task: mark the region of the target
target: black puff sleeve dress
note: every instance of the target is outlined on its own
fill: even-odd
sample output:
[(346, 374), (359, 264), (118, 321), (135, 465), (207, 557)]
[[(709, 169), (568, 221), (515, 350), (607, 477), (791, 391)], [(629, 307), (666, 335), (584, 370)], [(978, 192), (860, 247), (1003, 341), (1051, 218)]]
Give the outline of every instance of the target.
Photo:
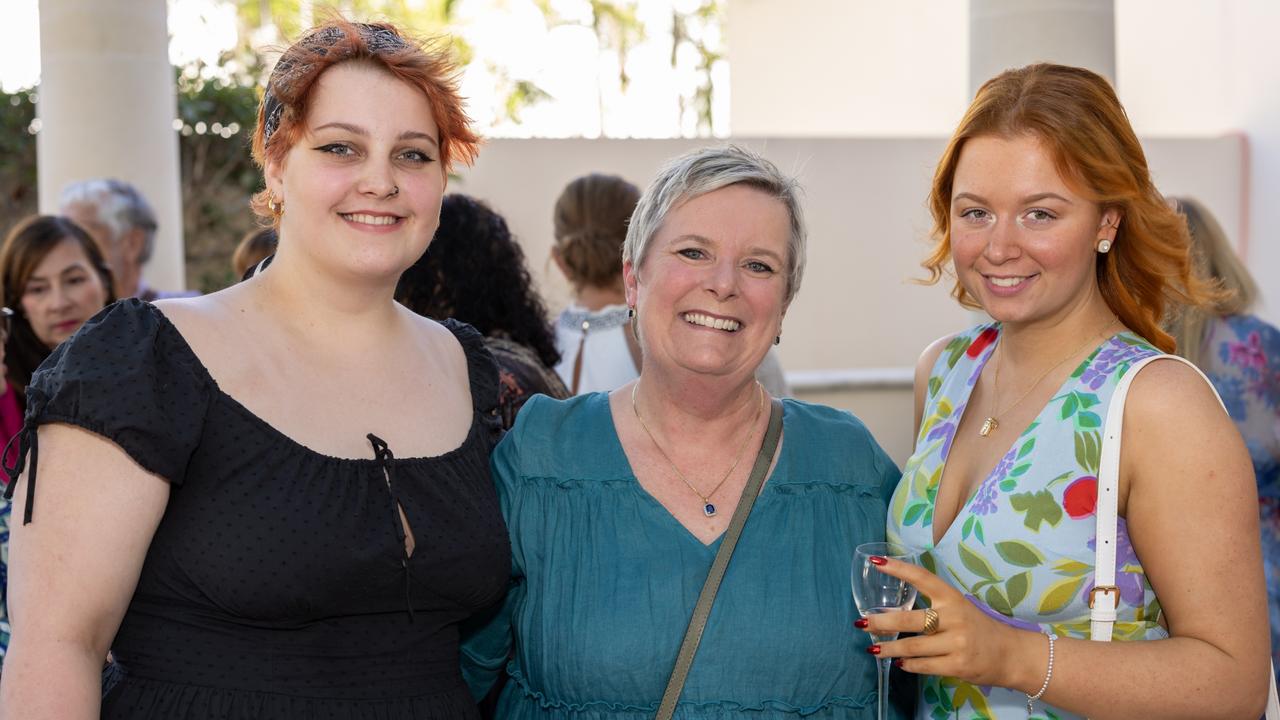
[[(127, 299), (104, 310), (48, 359), (29, 386), (27, 421), (21, 438), (31, 489), (39, 479), (35, 427), (49, 422), (78, 425), (115, 442), (142, 467), (172, 483), (169, 502), (146, 556), (137, 587), (111, 648), (114, 661), (104, 673), (102, 718), (139, 719), (380, 720), (473, 718), (477, 711), (458, 669), (458, 623), (501, 597), (509, 573), (509, 545), (488, 469), (493, 433), (486, 419), (497, 399), (496, 371), (478, 333), (468, 325), (445, 321), (466, 351), (474, 409), (468, 437), (457, 449), (435, 457), (401, 458), (372, 434), (369, 459), (340, 459), (319, 454), (290, 439), (222, 392), (174, 326), (151, 304)], [(407, 558), (396, 507), (401, 506), (415, 535), (416, 551)], [(23, 520), (40, 521), (27, 492)]]

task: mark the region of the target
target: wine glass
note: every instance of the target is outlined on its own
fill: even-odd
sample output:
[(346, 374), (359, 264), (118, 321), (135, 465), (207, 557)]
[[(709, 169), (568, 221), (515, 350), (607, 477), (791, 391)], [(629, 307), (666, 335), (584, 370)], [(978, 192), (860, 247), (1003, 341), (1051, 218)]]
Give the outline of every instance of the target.
[[(915, 602), (917, 591), (910, 583), (882, 572), (870, 560), (877, 556), (915, 564), (918, 560), (916, 553), (896, 543), (875, 542), (861, 544), (856, 547), (852, 562), (851, 579), (853, 597), (860, 614), (864, 617), (882, 613), (910, 610)], [(878, 719), (885, 720), (887, 711), (887, 697), (890, 662), (888, 658), (877, 658), (878, 694)], [(872, 634), (872, 641), (877, 644), (896, 640), (898, 632), (884, 634)]]

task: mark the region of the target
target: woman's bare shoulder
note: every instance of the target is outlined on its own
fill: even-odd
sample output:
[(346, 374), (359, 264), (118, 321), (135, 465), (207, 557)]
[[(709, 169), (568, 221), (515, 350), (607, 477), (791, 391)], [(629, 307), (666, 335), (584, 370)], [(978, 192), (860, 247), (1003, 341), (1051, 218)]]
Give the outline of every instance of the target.
[(1156, 359), (1142, 368), (1134, 379), (1126, 404), (1126, 417), (1169, 424), (1169, 420), (1199, 418), (1220, 423), (1231, 423), (1212, 387), (1196, 369), (1184, 362), (1172, 358)]
[(1193, 367), (1173, 359), (1162, 359), (1145, 366), (1134, 379), (1124, 410), (1124, 462), (1143, 476), (1142, 468), (1155, 470), (1164, 485), (1180, 474), (1198, 475), (1215, 470), (1223, 474), (1238, 474), (1252, 486), (1253, 479), (1247, 452), (1237, 430), (1211, 386)]
[[(232, 321), (237, 313), (235, 300), (240, 293), (236, 285), (210, 294), (188, 297), (157, 300), (152, 303), (179, 331), (182, 335), (190, 340), (203, 338), (210, 334), (216, 334), (221, 321)], [(248, 311), (242, 307), (238, 311), (241, 315)]]

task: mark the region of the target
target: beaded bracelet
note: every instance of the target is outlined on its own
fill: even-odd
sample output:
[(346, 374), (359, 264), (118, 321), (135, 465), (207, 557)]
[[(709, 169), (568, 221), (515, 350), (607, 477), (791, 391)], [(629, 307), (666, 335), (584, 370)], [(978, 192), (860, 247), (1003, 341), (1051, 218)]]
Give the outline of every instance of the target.
[(1052, 677), (1054, 664), (1054, 643), (1057, 637), (1053, 632), (1045, 632), (1049, 645), (1047, 672), (1043, 683), (1039, 690), (1033, 695), (1027, 693), (1027, 711), (1030, 715), (1033, 711), (1034, 702), (1043, 696), (1049, 686)]

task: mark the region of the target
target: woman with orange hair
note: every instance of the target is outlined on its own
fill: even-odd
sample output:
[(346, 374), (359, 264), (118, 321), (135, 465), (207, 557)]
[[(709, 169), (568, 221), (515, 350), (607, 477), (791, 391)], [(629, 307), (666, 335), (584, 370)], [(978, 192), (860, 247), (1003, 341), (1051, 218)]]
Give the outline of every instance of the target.
[[(496, 400), (496, 370), (479, 334), (461, 323), (429, 321), (394, 302), (397, 279), (426, 249), (436, 229), (450, 162), (471, 160), (476, 148), (445, 56), (385, 25), (334, 21), (310, 32), (284, 53), (269, 79), (253, 142), (267, 187), (253, 202), (278, 228), (279, 247), (268, 269), (213, 295), (150, 304), (128, 299), (105, 310), (54, 352), (30, 384), (17, 491), (24, 519), (12, 527), (10, 598), (14, 632), (0, 690), (0, 715), (17, 718), (366, 719), (472, 718), (478, 715), (459, 669), (458, 623), (503, 595), (509, 570), (509, 547), (487, 462), (493, 439), (486, 419)], [(114, 662), (101, 673), (109, 649)]]
[[(1142, 150), (1109, 83), (1088, 70), (1054, 65), (1035, 65), (1005, 72), (982, 86), (940, 160), (930, 199), (938, 246), (925, 264), (936, 281), (948, 264), (957, 278), (953, 293), (962, 304), (984, 310), (994, 321), (937, 341), (924, 351), (916, 373), (916, 448), (890, 505), (888, 536), (920, 553), (924, 568), (881, 559), (883, 572), (910, 580), (929, 601), (928, 609), (877, 615), (857, 623), (873, 634), (897, 631), (922, 634), (869, 648), (923, 678), (917, 717), (1000, 718), (1258, 718), (1268, 695), (1267, 620), (1252, 473), (1245, 447), (1209, 386), (1191, 366), (1161, 356), (1175, 345), (1159, 324), (1169, 303), (1203, 304), (1212, 294), (1190, 265), (1186, 224), (1163, 200), (1150, 178)], [(1123, 413), (1123, 448), (1115, 475), (1104, 470), (1116, 445), (1103, 448), (1102, 427), (1122, 378), (1137, 368)], [(1114, 558), (1114, 581), (1094, 561)], [(1115, 494), (1100, 478), (1119, 476)]]

